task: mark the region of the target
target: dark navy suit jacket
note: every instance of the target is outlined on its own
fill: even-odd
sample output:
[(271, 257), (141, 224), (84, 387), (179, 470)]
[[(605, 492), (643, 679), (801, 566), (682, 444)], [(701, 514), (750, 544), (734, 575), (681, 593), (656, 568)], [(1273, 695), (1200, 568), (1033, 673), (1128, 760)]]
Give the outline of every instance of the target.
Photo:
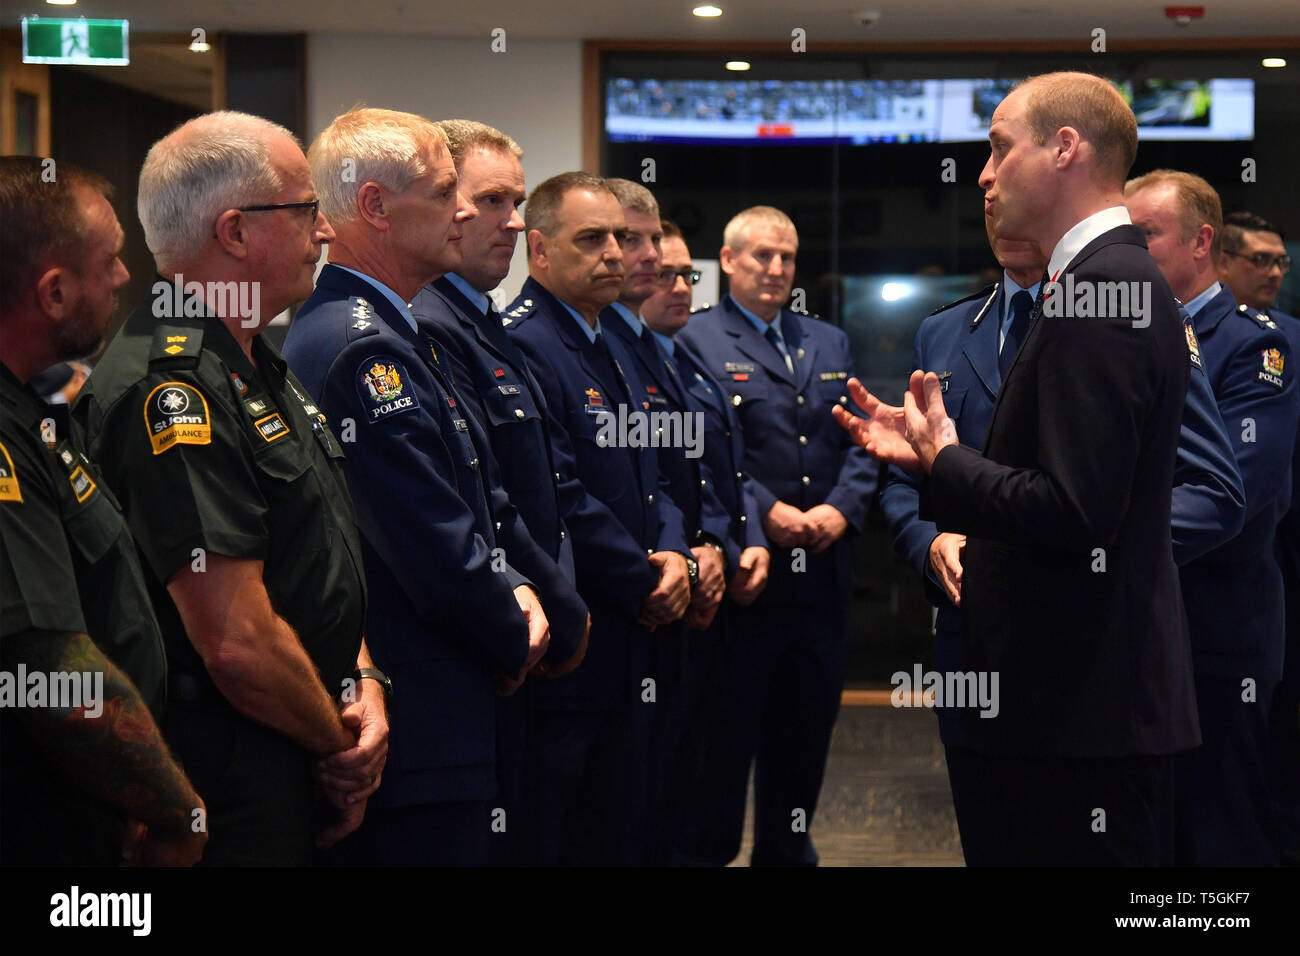
[(375, 661), (394, 681), (390, 750), (382, 786), (374, 798), (381, 806), (489, 799), (495, 794), (494, 673), (519, 674), (528, 653), (527, 625), (512, 592), (525, 578), (511, 567), (494, 562), (495, 532), (477, 448), (429, 338), (413, 331), (392, 303), (369, 283), (335, 266), (326, 266), (313, 294), (293, 321), (283, 355), (335, 425), (345, 448), (345, 471), (356, 508), (371, 599), (367, 615), (367, 642)]

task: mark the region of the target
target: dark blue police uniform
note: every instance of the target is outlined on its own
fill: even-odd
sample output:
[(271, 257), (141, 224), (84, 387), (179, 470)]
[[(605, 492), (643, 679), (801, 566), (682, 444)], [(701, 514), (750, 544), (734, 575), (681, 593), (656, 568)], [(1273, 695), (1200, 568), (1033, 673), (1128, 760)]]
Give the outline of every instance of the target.
[[(1293, 863), (1300, 858), (1300, 492), (1296, 489), (1300, 478), (1300, 440), (1296, 441), (1291, 468), (1291, 507), (1276, 528), (1275, 552), (1283, 575), (1285, 595), (1285, 650), (1282, 677), (1274, 692), (1269, 718), (1270, 752), (1270, 775), (1272, 787), (1274, 826), (1280, 851)], [(1300, 354), (1300, 319), (1270, 308), (1264, 313), (1285, 332), (1290, 343), (1292, 355)]]
[(1300, 410), (1300, 392), (1285, 365), (1291, 349), (1284, 333), (1272, 320), (1251, 310), (1241, 310), (1226, 286), (1192, 314), (1202, 358), (1233, 448), (1245, 491), (1246, 507), (1244, 527), (1233, 539), (1179, 569), (1189, 622), (1203, 747), (1178, 757), (1176, 768), (1177, 796), (1176, 861), (1185, 865), (1258, 865), (1277, 861), (1267, 829), (1268, 802), (1265, 772), (1267, 716), (1272, 690), (1281, 677), (1284, 634), (1283, 580), (1274, 552), (1275, 527), (1290, 506), (1290, 468)]
[(642, 604), (658, 583), (658, 572), (647, 559), (653, 551), (689, 552), (680, 511), (662, 487), (654, 451), (608, 440), (608, 416), (645, 410), (632, 399), (616, 356), (622, 348), (602, 335), (593, 343), (575, 315), (531, 277), (502, 321), (542, 389), (563, 519), (572, 536), (579, 592), (590, 607), (593, 623), (586, 660), (572, 675), (536, 687), (535, 765), (530, 773), (537, 787), (536, 824), (539, 842), (532, 858), (544, 863), (641, 863), (643, 854), (649, 735), (656, 695), (651, 650), (655, 636), (636, 623)]
[[(1175, 558), (1181, 564), (1231, 538), (1240, 530), (1244, 514), (1244, 498), (1234, 458), (1192, 333), (1188, 339), (1191, 370), (1175, 471), (1171, 524)], [(982, 448), (1001, 380), (999, 318), (1007, 313), (1005, 282), (1000, 282), (930, 313), (918, 330), (910, 366), (939, 374), (945, 409), (956, 424), (960, 444)], [(935, 670), (942, 674), (960, 670), (964, 625), (961, 613), (948, 599), (929, 562), (929, 548), (938, 531), (933, 521), (921, 519), (918, 477), (891, 466), (881, 496), (881, 506), (899, 554), (922, 577), (930, 601), (938, 608), (935, 623)], [(971, 794), (979, 792), (978, 781), (969, 779), (969, 758), (964, 723), (952, 708), (937, 707), (941, 737), (944, 742), (964, 853), (972, 866), (995, 858), (999, 848), (986, 846), (986, 837), (964, 804)]]
[[(749, 762), (757, 756), (754, 864), (815, 864), (818, 859), (809, 835), (843, 683), (853, 568), (848, 534), (821, 554), (773, 548), (768, 587), (751, 608), (736, 608), (735, 621), (744, 638), (732, 668), (732, 683), (726, 692), (735, 720), (725, 799), (731, 809), (718, 846), (733, 857), (739, 849)], [(853, 375), (848, 337), (838, 328), (783, 309), (777, 320), (794, 369), (792, 373), (777, 348), (760, 334), (729, 294), (718, 307), (696, 313), (676, 339), (702, 357), (709, 371), (728, 389), (743, 434), (745, 471), (752, 477), (757, 509), (765, 515), (778, 499), (803, 510), (824, 502), (839, 510), (853, 530), (861, 527), (877, 484), (878, 466), (864, 450), (854, 445), (829, 413), (835, 404), (849, 405), (844, 382)]]
[[(490, 497), (499, 542), (512, 566), (529, 577), (537, 589), (552, 632), (546, 659), (556, 666), (575, 654), (587, 622), (587, 607), (577, 593), (571, 541), (561, 518), (540, 388), (515, 345), (509, 340), (490, 299), (475, 292), (476, 301), (453, 279), (445, 275), (418, 293), (410, 308), (418, 327), (435, 337), (443, 358), (491, 479)], [(526, 769), (534, 680), (529, 680), (513, 695), (496, 698), (500, 806), (506, 811), (504, 827), (493, 827), (493, 860), (509, 865), (526, 863), (523, 825), (532, 796)]]
[(479, 455), (430, 337), (415, 331), (389, 299), (367, 280), (330, 264), (291, 327), (285, 345), (286, 358), (338, 428), (346, 451), (346, 474), (356, 504), (371, 600), (366, 620), (372, 658), (394, 679), (390, 749), (382, 785), (370, 801), (365, 824), (348, 841), (351, 860), (369, 863), (486, 862), (492, 799), (496, 795), (493, 674), (518, 675), (528, 654), (527, 625), (512, 590), (528, 580), (493, 553), (496, 541)]

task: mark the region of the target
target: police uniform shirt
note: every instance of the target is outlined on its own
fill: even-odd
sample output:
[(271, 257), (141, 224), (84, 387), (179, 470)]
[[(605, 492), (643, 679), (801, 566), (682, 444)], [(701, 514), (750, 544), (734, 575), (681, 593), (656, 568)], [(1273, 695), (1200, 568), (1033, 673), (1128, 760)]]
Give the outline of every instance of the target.
[[(322, 413), (270, 343), (260, 334), (252, 340), (256, 369), (220, 319), (195, 314), (180, 318), (155, 319), (170, 303), (149, 298), (136, 309), (104, 355), (74, 408), (74, 416), (88, 436), (88, 449), (117, 494), (150, 573), (150, 585), (173, 671), (207, 681), (204, 663), (193, 648), (164, 584), (183, 567), (201, 572), (208, 553), (264, 562), (263, 579), (273, 608), (294, 629), (330, 693), (338, 694), (344, 678), (354, 670), (363, 632), (365, 588), (355, 517), (342, 472), (343, 452)], [(203, 312), (202, 302), (188, 299), (188, 313)], [(162, 281), (163, 297), (170, 300), (172, 284)]]
[[(138, 558), (117, 504), (98, 471), (64, 432), (54, 427), (48, 408), (0, 362), (0, 640), (7, 640), (30, 629), (88, 634), (103, 653), (129, 676), (156, 717), (161, 713), (166, 665), (160, 633), (149, 603)], [(39, 745), (21, 730), (11, 710), (18, 701), (0, 698), (3, 732), (3, 787), (0, 805), (3, 834), (0, 861), (107, 865), (117, 862), (115, 812), (77, 789), (44, 764)], [(28, 700), (29, 683), (10, 688)], [(90, 719), (112, 719), (106, 710)]]

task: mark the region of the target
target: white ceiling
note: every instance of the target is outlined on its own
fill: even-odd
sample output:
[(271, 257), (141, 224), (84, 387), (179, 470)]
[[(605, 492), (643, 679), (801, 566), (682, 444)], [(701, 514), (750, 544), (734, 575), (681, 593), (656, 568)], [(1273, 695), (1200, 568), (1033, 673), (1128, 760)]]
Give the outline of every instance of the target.
[[(1036, 37), (1062, 40), (1076, 37), (1086, 51), (1094, 28), (1105, 28), (1109, 40), (1290, 36), (1300, 35), (1300, 0), (1209, 0), (1204, 18), (1182, 29), (1165, 17), (1163, 0), (812, 0), (712, 0), (725, 11), (722, 17), (706, 21), (690, 14), (698, 0), (652, 0), (638, 3), (615, 0), (434, 0), (183, 0), (81, 0), (73, 7), (48, 5), (42, 0), (19, 0), (7, 5), (4, 26), (14, 26), (19, 15), (128, 17), (134, 32), (151, 30), (255, 32), (308, 32), (355, 33), (489, 37), (493, 28), (505, 28), (507, 38), (602, 38), (788, 42), (793, 28), (805, 29), (810, 53), (818, 42), (905, 42), (1014, 39)], [(857, 12), (877, 9), (882, 17), (870, 30), (857, 25)]]

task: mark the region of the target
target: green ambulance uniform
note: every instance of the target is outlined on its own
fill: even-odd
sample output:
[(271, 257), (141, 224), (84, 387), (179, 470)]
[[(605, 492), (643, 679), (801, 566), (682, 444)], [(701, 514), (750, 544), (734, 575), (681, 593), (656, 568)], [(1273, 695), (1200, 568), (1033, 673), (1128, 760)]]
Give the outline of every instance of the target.
[(263, 579), (273, 607), (296, 632), (329, 693), (337, 698), (355, 669), (363, 631), (365, 592), (361, 548), (342, 468), (343, 449), (308, 394), (263, 335), (253, 340), (256, 369), (220, 320), (205, 316), (199, 300), (186, 298), (184, 310), (173, 309), (171, 284), (159, 279), (160, 294), (146, 299), (131, 315), (100, 361), (75, 406), (73, 417), (86, 434), (88, 451), (118, 495), (146, 566), (149, 589), (162, 630), (171, 677), (165, 735), (207, 804), (210, 836), (203, 863), (220, 865), (309, 864), (313, 846), (311, 755), (286, 736), (237, 712), (216, 688), (189, 639), (164, 583), (179, 569), (202, 570), (209, 554), (264, 561)]
[[(66, 428), (56, 426), (51, 408), (0, 363), (0, 642), (32, 629), (89, 634), (101, 651), (130, 677), (157, 719), (161, 715), (166, 669), (162, 638), (147, 594), (140, 563), (119, 506), (97, 470), (73, 442)], [(19, 682), (16, 663), (0, 681), (0, 864), (113, 865), (120, 862), (120, 823), (117, 812), (63, 777), (42, 756), (42, 743), (19, 724), (16, 706), (57, 702), (36, 696), (42, 682), (48, 695), (56, 685), (31, 676)], [(81, 683), (83, 713), (99, 711), (99, 716), (68, 719), (114, 719), (103, 701), (104, 678)]]

